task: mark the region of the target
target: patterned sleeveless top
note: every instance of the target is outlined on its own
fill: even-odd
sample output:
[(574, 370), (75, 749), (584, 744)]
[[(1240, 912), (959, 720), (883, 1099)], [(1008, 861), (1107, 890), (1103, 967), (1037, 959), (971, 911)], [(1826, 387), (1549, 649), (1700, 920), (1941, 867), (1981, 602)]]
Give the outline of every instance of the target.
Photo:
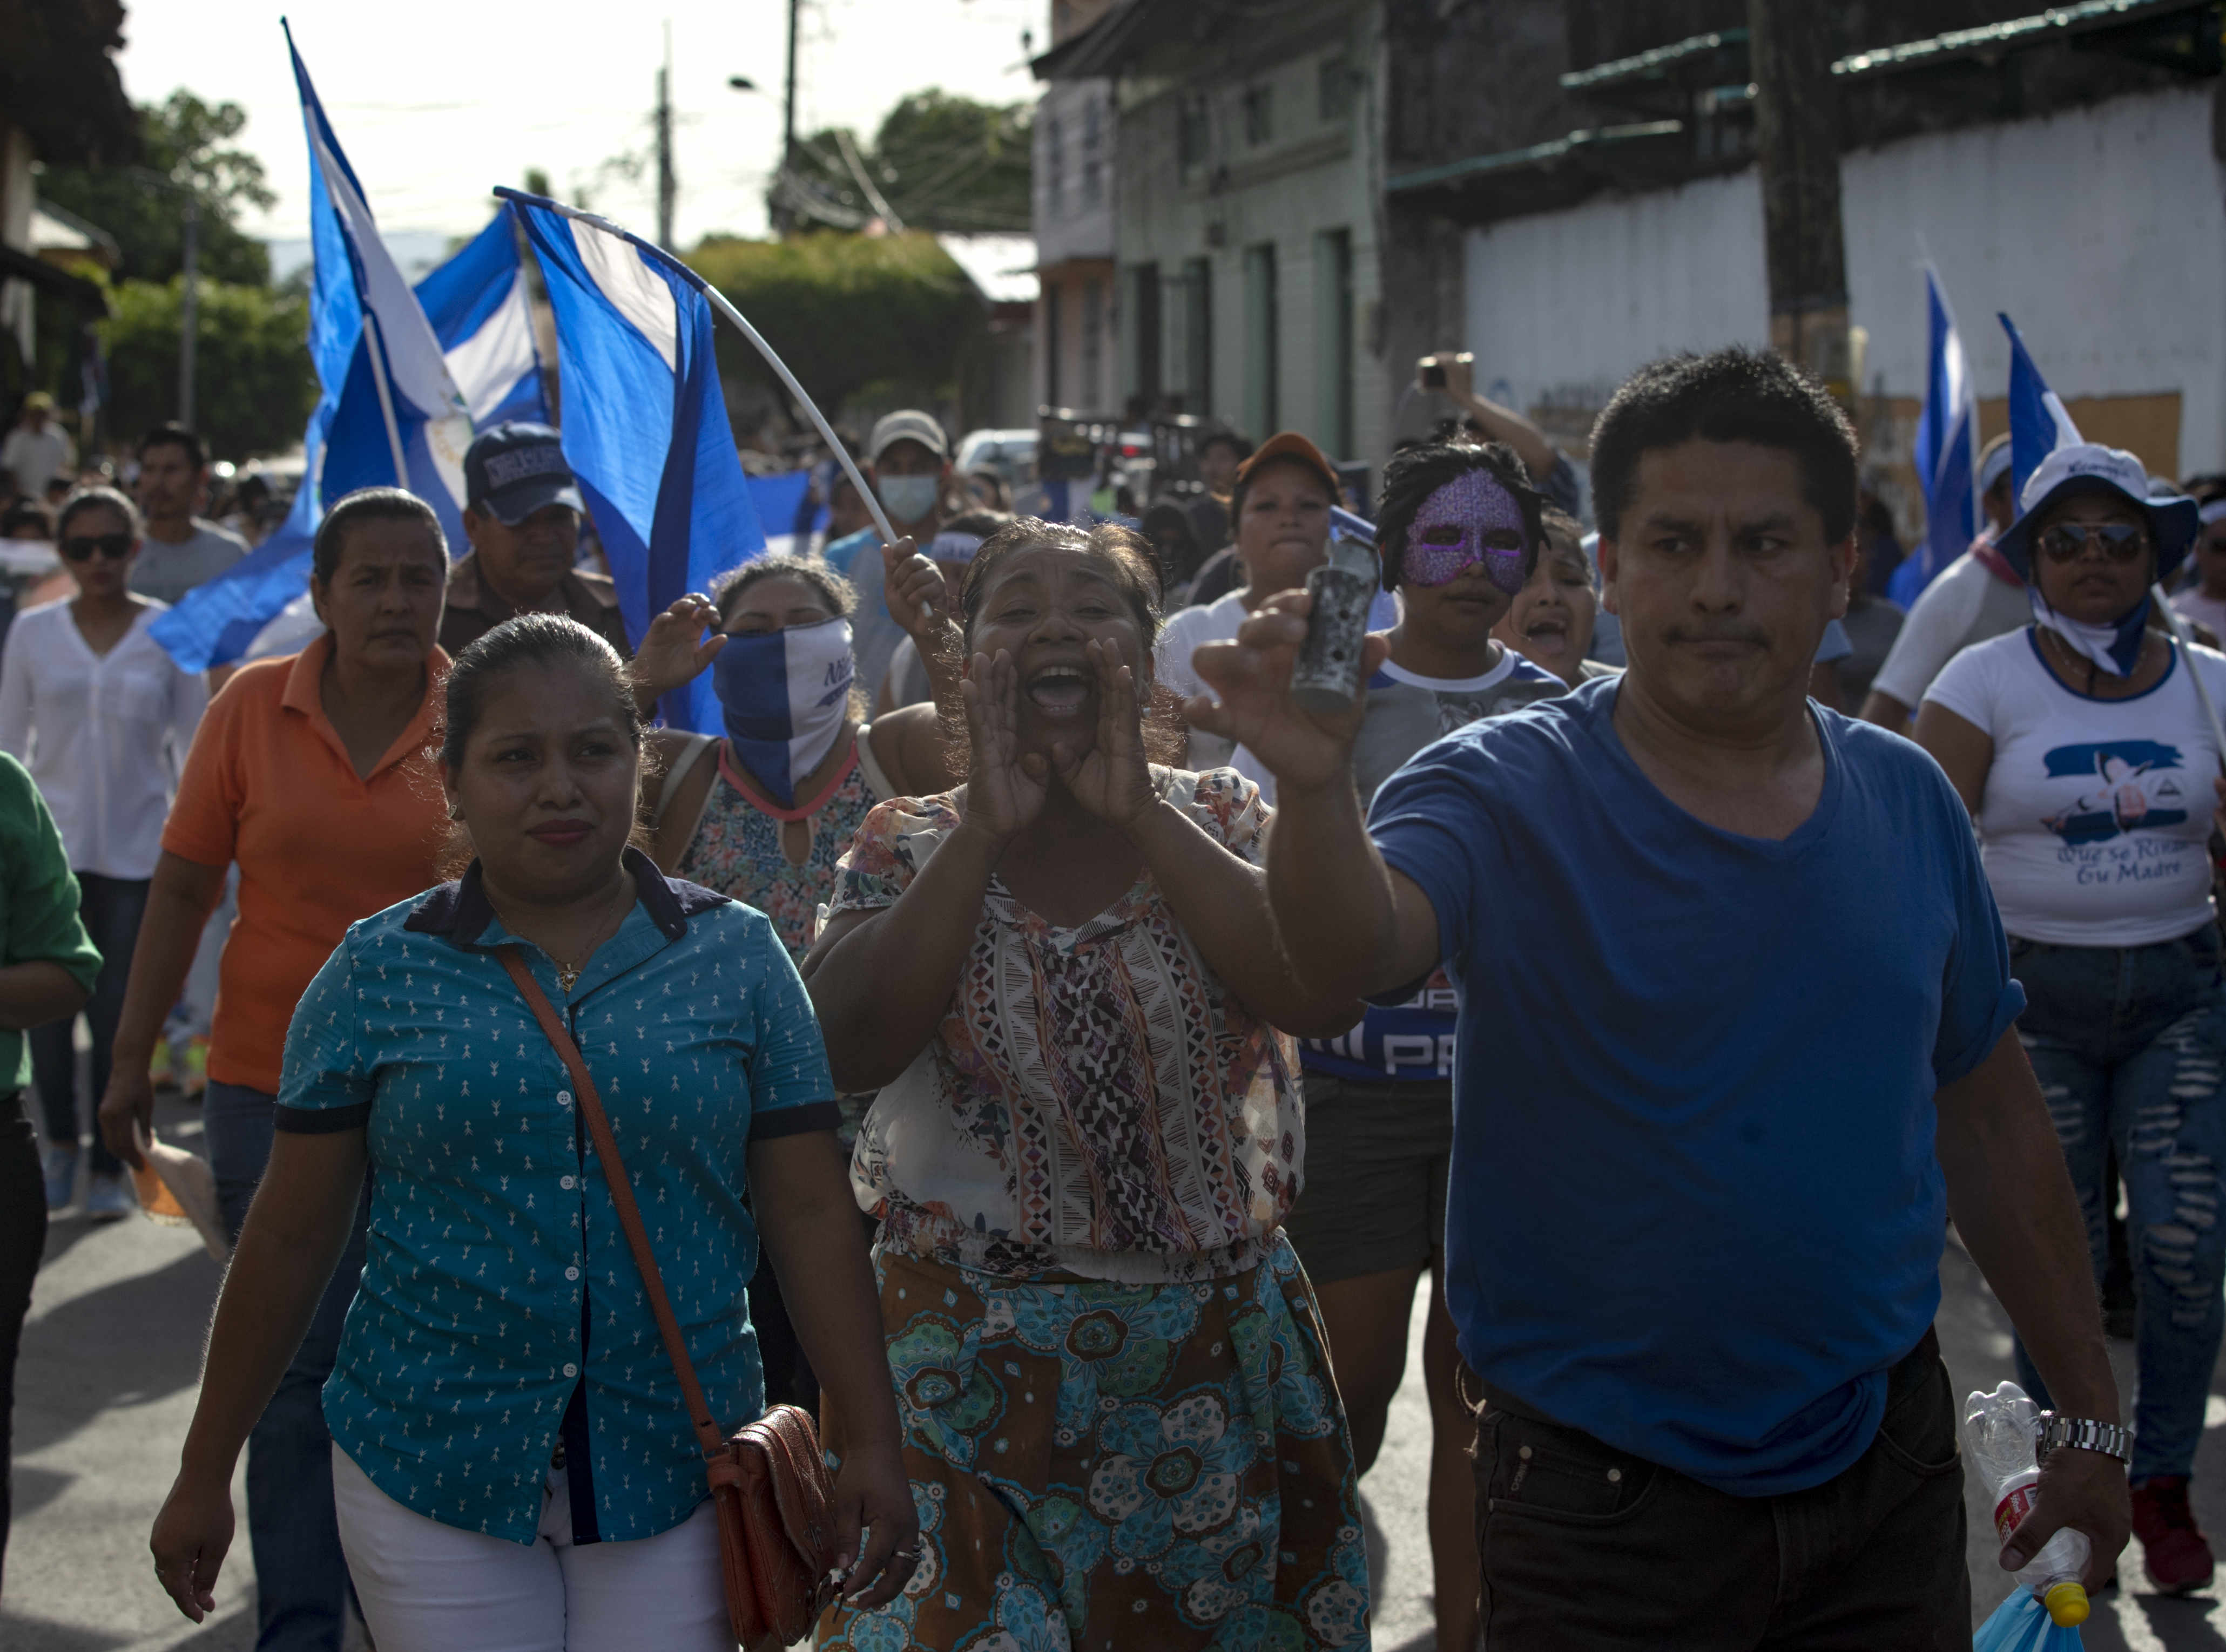
[[(759, 801), (735, 772), (725, 741), (720, 741), (716, 773), (695, 830), (674, 875), (728, 895), (768, 915), (792, 960), (800, 962), (811, 944), (818, 906), (831, 898), (837, 882), (837, 864), (876, 800), (862, 766), (853, 759), (819, 797), (801, 800), (799, 809), (773, 813), (769, 804)], [(784, 823), (800, 817), (808, 820), (811, 833), (811, 848), (801, 867), (790, 861), (783, 848)]]

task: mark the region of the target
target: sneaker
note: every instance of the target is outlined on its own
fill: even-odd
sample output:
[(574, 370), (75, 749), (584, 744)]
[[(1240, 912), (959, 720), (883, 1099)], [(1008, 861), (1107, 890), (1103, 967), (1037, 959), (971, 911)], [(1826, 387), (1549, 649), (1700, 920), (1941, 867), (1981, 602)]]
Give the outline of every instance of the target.
[(199, 1102), (204, 1096), (207, 1083), (207, 1063), (209, 1039), (206, 1035), (195, 1034), (188, 1039), (185, 1047), (181, 1072), (178, 1081), (182, 1098), (190, 1102)]
[(176, 1090), (178, 1081), (172, 1052), (167, 1037), (156, 1039), (149, 1064), (149, 1077), (152, 1086), (157, 1092)]
[(80, 1150), (74, 1146), (48, 1145), (42, 1151), (42, 1169), (47, 1204), (50, 1212), (59, 1211), (69, 1206), (73, 1201)]
[(2137, 1484), (2131, 1490), (2132, 1526), (2144, 1550), (2144, 1568), (2151, 1582), (2164, 1594), (2180, 1595), (2210, 1584), (2215, 1571), (2215, 1557), (2190, 1508), (2187, 1477), (2156, 1477)]
[(86, 1214), (97, 1220), (110, 1221), (128, 1217), (136, 1207), (137, 1199), (118, 1174), (96, 1174), (91, 1179), (85, 1203)]

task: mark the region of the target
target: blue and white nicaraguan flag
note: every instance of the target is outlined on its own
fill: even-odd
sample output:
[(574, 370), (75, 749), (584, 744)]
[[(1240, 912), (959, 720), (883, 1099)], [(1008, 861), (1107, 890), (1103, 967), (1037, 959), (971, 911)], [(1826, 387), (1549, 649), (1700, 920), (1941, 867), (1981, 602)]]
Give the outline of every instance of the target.
[[(316, 625), (307, 607), (311, 545), (326, 505), (359, 480), (334, 492), (328, 479), (354, 475), (390, 451), (368, 374), (348, 378), (356, 334), (337, 340), (343, 347), (321, 354), (317, 308), (314, 303), (309, 348), (328, 387), (304, 433), (305, 474), (289, 517), (270, 538), (223, 575), (194, 589), (151, 629), (183, 669), (196, 670), (266, 652), (290, 652), (316, 633)], [(506, 421), (550, 422), (512, 213), (505, 206), (480, 233), (417, 283), (416, 295), (447, 356), (448, 366), (479, 428)], [(378, 454), (368, 462), (345, 452), (333, 457), (328, 432), (337, 427), (344, 442), (373, 443)], [(459, 536), (450, 541), (451, 556), (461, 556), (467, 547)], [(336, 416), (345, 397), (353, 400), (346, 415)], [(338, 365), (328, 377), (323, 364), (335, 355)], [(352, 299), (353, 287), (344, 280), (338, 283)], [(372, 417), (356, 416), (366, 403)]]
[(2026, 483), (2048, 454), (2059, 448), (2079, 444), (2083, 440), (2060, 397), (2048, 388), (2009, 316), (1999, 313), (1999, 319), (2009, 338), (2012, 353), (2008, 388), (2008, 410), (2012, 454), (2013, 496), (2021, 510)]
[[(306, 604), (312, 541), (327, 505), (358, 487), (395, 483), (394, 449), (371, 360), (366, 310), (375, 308), (385, 365), (406, 364), (410, 380), (428, 399), (456, 398), (437, 418), (405, 412), (400, 377), (390, 382), (409, 487), (434, 505), (456, 556), (462, 553), (461, 459), (476, 423), (547, 418), (513, 218), (507, 209), (413, 290), (402, 284), (296, 54), (294, 60), (308, 137), (312, 280), (308, 347), (323, 392), (304, 429), (304, 477), (287, 520), (256, 550), (218, 579), (196, 588), (149, 630), (184, 670), (197, 670), (240, 659), (290, 605)], [(423, 360), (428, 348), (439, 362), (436, 371)]]
[[(519, 214), (544, 276), (557, 335), (563, 446), (601, 540), (628, 632), (638, 643), (651, 618), (690, 591), (706, 591), (719, 575), (764, 550), (765, 538), (730, 429), (715, 358), (712, 314), (699, 276), (658, 249), (602, 220), (571, 215), (546, 199), (498, 187)], [(660, 708), (669, 724), (702, 732), (722, 727), (718, 700), (709, 672), (667, 697)]]
[(1977, 400), (1964, 349), (1935, 270), (1925, 270), (1929, 338), (1926, 397), (1915, 434), (1913, 463), (1926, 500), (1926, 532), (1922, 544), (1895, 571), (1889, 582), (1888, 596), (1905, 608), (1930, 581), (1968, 550), (1980, 529), (1980, 504), (1975, 470), (1978, 448)]

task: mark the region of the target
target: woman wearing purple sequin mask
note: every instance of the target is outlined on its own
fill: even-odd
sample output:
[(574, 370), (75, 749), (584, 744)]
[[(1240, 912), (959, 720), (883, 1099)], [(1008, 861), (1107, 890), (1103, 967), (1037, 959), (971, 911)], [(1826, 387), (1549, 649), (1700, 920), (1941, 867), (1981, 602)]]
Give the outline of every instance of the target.
[[(1285, 1226), (1315, 1287), (1361, 1471), (1375, 1458), (1404, 1369), (1413, 1293), (1425, 1269), (1434, 1275), (1422, 1357), (1434, 1426), (1429, 1503), (1439, 1646), (1465, 1648), (1474, 1643), (1478, 1592), (1472, 1480), (1465, 1452), (1472, 1426), (1454, 1382), (1460, 1362), (1438, 1275), (1452, 1132), (1453, 988), (1441, 971), (1406, 1005), (1371, 1010), (1363, 1024), (1339, 1039), (1301, 1043), (1308, 1150), (1304, 1185)], [(1355, 780), (1364, 802), (1388, 775), (1443, 733), (1564, 692), (1567, 684), (1491, 636), (1534, 569), (1542, 541), (1541, 502), (1514, 452), (1502, 445), (1437, 444), (1403, 451), (1387, 466), (1377, 527), (1385, 587), (1401, 592), (1402, 617), (1390, 634), (1390, 657), (1368, 683), (1364, 719), (1354, 750)]]

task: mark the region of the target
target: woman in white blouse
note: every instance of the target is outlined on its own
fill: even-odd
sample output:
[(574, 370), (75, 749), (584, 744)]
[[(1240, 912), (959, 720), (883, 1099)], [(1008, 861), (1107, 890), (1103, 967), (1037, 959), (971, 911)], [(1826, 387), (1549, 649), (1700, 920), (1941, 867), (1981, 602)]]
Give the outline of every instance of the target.
[[(139, 516), (129, 499), (111, 487), (87, 487), (65, 499), (57, 518), (57, 543), (77, 594), (26, 610), (14, 620), (0, 664), (0, 748), (25, 761), (52, 811), (80, 886), (83, 923), (105, 962), (85, 1011), (92, 1038), (91, 1107), (108, 1085), (111, 1050), (132, 954), (177, 777), (207, 697), (202, 677), (181, 671), (147, 632), (167, 605), (131, 594), (126, 584), (141, 544)], [(70, 1204), (78, 1175), (80, 1130), (72, 1020), (30, 1031), (35, 1081), (43, 1105), (48, 1142), (43, 1163), (49, 1209)], [(118, 1163), (95, 1133), (86, 1211), (99, 1218), (124, 1216), (132, 1204)]]

